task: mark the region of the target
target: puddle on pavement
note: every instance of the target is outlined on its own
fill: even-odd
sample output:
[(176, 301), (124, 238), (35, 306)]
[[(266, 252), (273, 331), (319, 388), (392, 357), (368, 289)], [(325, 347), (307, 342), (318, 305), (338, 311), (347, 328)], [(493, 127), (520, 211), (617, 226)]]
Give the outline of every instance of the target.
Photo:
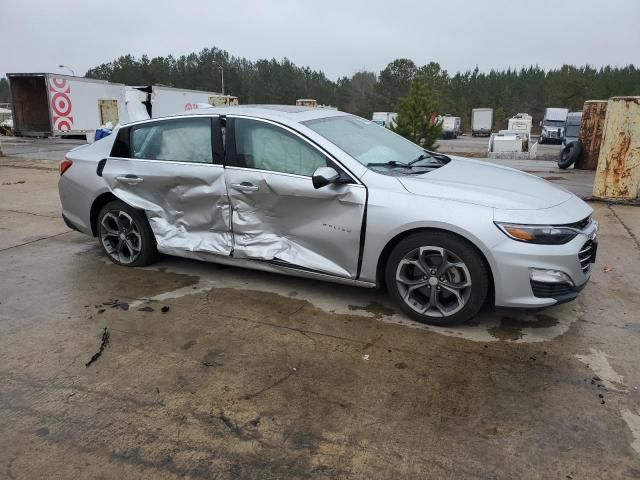
[(395, 308), (385, 292), (379, 289), (360, 288), (233, 267), (220, 268), (210, 263), (169, 257), (165, 257), (155, 265), (143, 269), (191, 276), (199, 279), (188, 286), (166, 291), (150, 298), (141, 298), (131, 303), (131, 308), (136, 308), (150, 301), (165, 301), (220, 288), (263, 291), (298, 300), (305, 300), (324, 311), (334, 314), (363, 316), (387, 323), (405, 326), (409, 328), (426, 330), (443, 335), (479, 342), (505, 342), (528, 343), (549, 341), (565, 333), (578, 316), (575, 304), (565, 304), (547, 309), (544, 313), (524, 310), (487, 308), (468, 324), (452, 327), (436, 327), (415, 322)]
[(532, 315), (535, 318), (522, 318), (514, 316), (505, 316), (500, 318), (499, 324), (488, 329), (488, 332), (496, 338), (505, 341), (514, 341), (524, 338), (523, 330), (530, 328), (550, 328), (558, 325), (559, 321), (555, 318), (545, 314), (537, 313)]
[(365, 306), (355, 305), (348, 305), (349, 310), (354, 311), (362, 311), (367, 312), (372, 314), (378, 318), (382, 316), (391, 316), (397, 313), (395, 310), (376, 301), (373, 301)]

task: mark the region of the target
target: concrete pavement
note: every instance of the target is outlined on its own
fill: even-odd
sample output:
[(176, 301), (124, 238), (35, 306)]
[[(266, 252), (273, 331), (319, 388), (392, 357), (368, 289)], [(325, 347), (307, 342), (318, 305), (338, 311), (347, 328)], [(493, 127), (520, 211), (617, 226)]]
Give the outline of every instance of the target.
[[(348, 287), (167, 257), (148, 268), (126, 269), (106, 261), (95, 240), (68, 230), (59, 218), (55, 171), (0, 167), (0, 476), (13, 479), (56, 478), (322, 478), (632, 478), (640, 476), (640, 297), (640, 208), (592, 203), (601, 224), (600, 249), (591, 282), (576, 302), (536, 312), (487, 309), (470, 325), (453, 328), (424, 327), (402, 316), (382, 291)], [(88, 368), (84, 365), (99, 349), (104, 327), (111, 337), (103, 352)]]

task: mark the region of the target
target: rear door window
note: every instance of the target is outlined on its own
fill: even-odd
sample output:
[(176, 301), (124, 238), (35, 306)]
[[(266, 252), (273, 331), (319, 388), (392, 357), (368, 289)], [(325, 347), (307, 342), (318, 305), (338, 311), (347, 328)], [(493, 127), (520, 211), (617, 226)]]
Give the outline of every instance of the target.
[(200, 118), (183, 118), (146, 123), (131, 127), (130, 140), (130, 152), (131, 158), (195, 163), (213, 163), (212, 132), (212, 119), (208, 117)]

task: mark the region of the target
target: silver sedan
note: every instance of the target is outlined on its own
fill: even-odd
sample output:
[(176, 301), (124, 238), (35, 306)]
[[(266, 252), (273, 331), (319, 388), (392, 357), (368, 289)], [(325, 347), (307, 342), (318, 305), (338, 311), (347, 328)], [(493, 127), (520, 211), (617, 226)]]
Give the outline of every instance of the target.
[(385, 286), (400, 307), (418, 321), (440, 325), (458, 323), (472, 318), (486, 302), (499, 306), (540, 308), (573, 299), (588, 282), (597, 247), (597, 223), (591, 219), (592, 209), (575, 195), (534, 176), (513, 169), (427, 151), (388, 130), (362, 118), (330, 109), (281, 106), (241, 106), (225, 108), (205, 108), (169, 118), (155, 119), (122, 126), (107, 138), (71, 151), (61, 165), (59, 191), (65, 222), (72, 228), (97, 237), (106, 255), (117, 265), (143, 266), (153, 262), (157, 252), (244, 267), (369, 287)]

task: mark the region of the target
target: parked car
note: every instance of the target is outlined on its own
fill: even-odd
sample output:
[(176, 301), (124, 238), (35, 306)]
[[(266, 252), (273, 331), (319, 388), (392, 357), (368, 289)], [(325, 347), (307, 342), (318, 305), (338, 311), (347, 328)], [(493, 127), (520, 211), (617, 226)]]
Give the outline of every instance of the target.
[(61, 165), (59, 187), (63, 217), (69, 227), (97, 237), (106, 256), (117, 265), (140, 267), (153, 262), (157, 252), (244, 267), (368, 287), (385, 286), (400, 308), (420, 322), (442, 325), (471, 319), (487, 301), (499, 306), (540, 308), (572, 300), (587, 283), (596, 253), (596, 222), (591, 219), (592, 209), (578, 197), (546, 181), (523, 172), (478, 161), (429, 152), (369, 120), (333, 110), (288, 106), (240, 106), (194, 110), (179, 116), (147, 120), (120, 127), (109, 137), (71, 151)]

